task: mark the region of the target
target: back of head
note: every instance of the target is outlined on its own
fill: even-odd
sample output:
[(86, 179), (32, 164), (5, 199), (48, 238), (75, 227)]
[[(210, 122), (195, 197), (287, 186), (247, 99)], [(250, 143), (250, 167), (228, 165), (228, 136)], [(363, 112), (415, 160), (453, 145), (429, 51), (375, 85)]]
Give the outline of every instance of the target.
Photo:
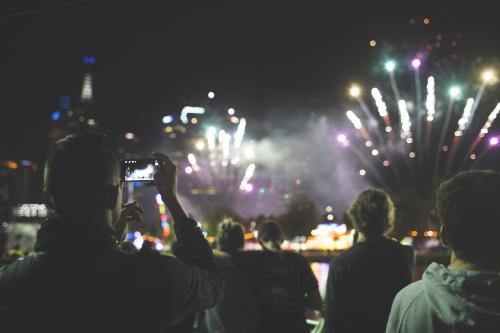
[(500, 173), (491, 171), (469, 171), (460, 173), (443, 183), (437, 191), (437, 205), (438, 213), (443, 229), (443, 237), (447, 239), (451, 247), (459, 259), (477, 263), (500, 265)]
[(258, 231), (258, 239), (263, 243), (272, 242), (281, 243), (283, 240), (283, 232), (281, 226), (277, 223), (273, 221), (265, 221), (259, 226)]
[(217, 233), (216, 240), (217, 245), (220, 250), (229, 253), (234, 253), (243, 249), (244, 245), (244, 232), (243, 228), (240, 224), (235, 222), (231, 220), (226, 220), (219, 224)]
[(106, 203), (110, 200), (104, 200), (110, 185), (117, 185), (119, 181), (119, 164), (109, 144), (106, 136), (98, 133), (85, 133), (74, 135), (69, 135), (54, 144), (45, 165), (44, 185), (48, 195), (49, 205), (54, 208), (58, 216), (64, 219), (92, 219), (106, 209)]
[(370, 188), (359, 193), (354, 202), (348, 211), (348, 213), (352, 220), (354, 227), (360, 232), (369, 237), (374, 237), (383, 235), (393, 224), (394, 220), (394, 206), (392, 201), (388, 194), (384, 191), (379, 189)]

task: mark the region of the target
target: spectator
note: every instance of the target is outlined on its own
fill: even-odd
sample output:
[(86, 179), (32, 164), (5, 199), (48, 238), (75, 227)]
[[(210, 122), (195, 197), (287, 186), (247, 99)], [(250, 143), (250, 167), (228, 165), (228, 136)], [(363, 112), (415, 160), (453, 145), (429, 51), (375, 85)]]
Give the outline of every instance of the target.
[(176, 168), (169, 158), (160, 154), (154, 154), (162, 163), (155, 174), (155, 184), (174, 220), (174, 227), (177, 237), (189, 256), (184, 263), (172, 257), (157, 255), (137, 257), (118, 250), (118, 241), (123, 239), (129, 220), (141, 220), (141, 210), (135, 202), (121, 206), (122, 184), (119, 178), (119, 164), (104, 135), (88, 133), (68, 136), (57, 142), (46, 163), (44, 182), (46, 200), (57, 216), (43, 225), (38, 234), (35, 249), (35, 254), (0, 269), (0, 325), (2, 332), (155, 332), (166, 330), (193, 313), (215, 306), (222, 294), (222, 280), (215, 265), (211, 249), (194, 221), (187, 216), (177, 198), (176, 183)]
[(281, 228), (278, 224), (272, 221), (262, 223), (258, 230), (258, 240), (264, 251), (242, 252), (235, 261), (245, 272), (250, 278), (257, 301), (259, 319), (259, 327), (258, 332), (285, 332), (298, 333), (309, 332), (306, 322), (305, 313), (306, 308), (318, 311), (322, 311), (322, 304), (317, 281), (306, 259), (299, 254), (282, 250), (281, 245), (284, 239)]
[(394, 300), (386, 331), (391, 333), (402, 332), (409, 333), (414, 332), (439, 333), (456, 332), (500, 332), (500, 237), (500, 173), (489, 171), (470, 171), (458, 174), (442, 184), (437, 191), (437, 204), (438, 214), (441, 224), (441, 237), (443, 244), (449, 248), (451, 255), (451, 264), (447, 267), (434, 263), (430, 264), (424, 273), (423, 278), (400, 291)]
[(214, 251), (216, 263), (222, 274), (225, 284), (224, 295), (222, 301), (213, 308), (206, 311), (206, 321), (209, 333), (229, 333), (233, 332), (244, 333), (252, 333), (257, 332), (258, 319), (256, 303), (250, 283), (246, 276), (235, 267), (232, 256), (236, 255), (244, 248), (244, 231), (241, 225), (231, 220), (226, 220), (219, 224), (218, 231), (216, 238), (216, 246), (217, 250)]
[(325, 300), (326, 304), (325, 326), (327, 332), (384, 332), (391, 305), (396, 293), (412, 281), (414, 261), (413, 251), (411, 247), (404, 246), (393, 240), (386, 237), (385, 233), (392, 227), (394, 218), (394, 209), (393, 204), (388, 194), (381, 190), (373, 189), (368, 189), (361, 192), (357, 197), (348, 212), (358, 235), (357, 242), (348, 250), (333, 259), (331, 263), (327, 283)]

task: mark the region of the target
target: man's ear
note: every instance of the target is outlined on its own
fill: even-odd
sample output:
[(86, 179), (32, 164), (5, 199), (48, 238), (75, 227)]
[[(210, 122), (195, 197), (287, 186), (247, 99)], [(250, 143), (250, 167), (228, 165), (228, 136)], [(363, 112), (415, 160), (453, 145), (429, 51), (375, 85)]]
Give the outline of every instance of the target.
[(448, 232), (447, 228), (442, 225), (441, 224), (440, 232), (440, 236), (442, 245), (446, 247), (449, 247), (449, 243)]

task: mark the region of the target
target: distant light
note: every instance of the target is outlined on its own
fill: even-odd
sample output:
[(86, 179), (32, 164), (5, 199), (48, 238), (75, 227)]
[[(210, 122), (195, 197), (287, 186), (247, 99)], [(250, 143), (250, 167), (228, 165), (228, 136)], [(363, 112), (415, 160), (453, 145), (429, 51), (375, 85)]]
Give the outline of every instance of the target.
[(334, 215), (332, 214), (328, 214), (327, 216), (327, 220), (332, 221), (334, 220)]
[(235, 116), (232, 116), (230, 119), (231, 122), (235, 124), (239, 122), (239, 118)]
[(198, 150), (203, 150), (205, 147), (205, 142), (201, 140), (200, 140), (196, 142), (195, 147)]
[(212, 91), (211, 90), (208, 94), (208, 98), (213, 99), (215, 97), (215, 93)]
[(180, 117), (179, 117), (182, 123), (187, 124), (188, 122), (188, 114), (203, 114), (205, 113), (205, 109), (202, 107), (186, 106), (182, 108)]
[(461, 92), (460, 88), (456, 86), (454, 86), (450, 88), (449, 93), (450, 97), (454, 99), (458, 98)]
[(448, 146), (443, 146), (442, 149), (443, 152), (447, 152), (448, 150)]
[(197, 124), (198, 123), (198, 119), (195, 117), (194, 116), (191, 120), (192, 125), (193, 124)]
[(384, 160), (383, 162), (383, 166), (386, 167), (388, 167), (390, 164), (389, 160)]
[(171, 133), (173, 131), (173, 127), (172, 126), (168, 126), (163, 130), (167, 133)]
[(375, 47), (377, 44), (376, 40), (371, 39), (369, 43), (370, 47)]
[(188, 167), (185, 167), (185, 173), (188, 174), (192, 174), (193, 170), (194, 169), (190, 166), (186, 166)]
[(386, 62), (385, 67), (386, 70), (391, 73), (392, 72), (393, 72), (396, 66), (396, 64), (393, 60), (389, 60), (391, 61)]
[(157, 251), (161, 251), (163, 249), (163, 245), (161, 243), (157, 243), (155, 246)]
[(414, 158), (416, 157), (416, 153), (414, 152), (410, 152), (409, 155), (409, 157), (413, 159)]
[(378, 156), (379, 155), (379, 151), (377, 149), (373, 149), (371, 152), (372, 155), (374, 156)]
[(423, 23), (426, 25), (430, 24), (430, 19), (426, 17), (425, 19), (424, 17)]
[(487, 70), (485, 70), (482, 74), (482, 79), (484, 82), (485, 83), (490, 83), (494, 81), (495, 81), (495, 74), (493, 70), (489, 69)]
[(406, 141), (406, 143), (410, 144), (413, 143), (413, 139), (411, 138), (407, 138)]
[(51, 116), (51, 118), (54, 122), (55, 121), (59, 120), (61, 116), (61, 112), (57, 111), (54, 111)]
[(477, 159), (476, 158), (476, 153), (475, 155), (474, 153), (470, 155), (470, 159), (473, 160)]
[(165, 124), (169, 124), (169, 123), (173, 122), (174, 119), (173, 116), (169, 115), (167, 115), (162, 118), (162, 122)]
[(347, 141), (347, 139), (346, 135), (342, 134), (340, 134), (337, 136), (337, 140), (339, 143), (343, 143)]
[(163, 202), (160, 194), (157, 194), (155, 197), (156, 202), (158, 205), (162, 205), (164, 204)]
[(18, 164), (14, 161), (7, 161), (4, 163), (6, 167), (13, 170), (18, 168)]
[(352, 97), (358, 97), (360, 95), (361, 91), (359, 86), (355, 84), (354, 84), (350, 87), (349, 92)]
[(415, 69), (418, 69), (421, 65), (421, 60), (417, 58), (415, 58), (414, 60), (413, 58), (411, 65), (412, 63), (412, 67)]
[(84, 57), (84, 63), (89, 64), (94, 64), (95, 62), (95, 58), (93, 57)]
[(235, 114), (235, 109), (233, 108), (229, 108), (227, 111), (228, 114), (232, 116), (233, 115)]
[(327, 213), (331, 213), (333, 211), (333, 207), (329, 205), (330, 206), (326, 206), (325, 209), (325, 210)]
[(360, 169), (359, 172), (360, 176), (365, 176), (366, 174), (366, 170), (364, 169)]
[(498, 145), (499, 143), (499, 138), (497, 137), (493, 137), (489, 140), (489, 144), (492, 146)]
[(390, 133), (392, 131), (392, 127), (390, 126), (386, 126), (385, 128), (385, 132), (388, 133)]
[(125, 138), (128, 140), (132, 140), (136, 137), (135, 136), (132, 132), (128, 132), (125, 134)]
[(371, 147), (372, 146), (372, 142), (370, 141), (365, 141), (365, 146), (367, 147)]
[(417, 237), (418, 236), (418, 232), (416, 230), (412, 230), (414, 231), (411, 231), (411, 236), (413, 237)]
[(253, 185), (251, 183), (247, 183), (245, 187), (245, 191), (250, 192), (254, 191), (253, 190)]
[(94, 119), (90, 118), (91, 119), (88, 119), (87, 123), (89, 126), (93, 126), (96, 125), (96, 121)]

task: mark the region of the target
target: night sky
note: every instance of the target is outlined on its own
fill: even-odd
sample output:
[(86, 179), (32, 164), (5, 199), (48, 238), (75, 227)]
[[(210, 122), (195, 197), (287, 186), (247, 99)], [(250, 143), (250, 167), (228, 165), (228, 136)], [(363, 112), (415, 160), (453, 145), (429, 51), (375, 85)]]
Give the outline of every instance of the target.
[[(392, 54), (399, 55), (412, 48), (417, 49), (423, 41), (438, 33), (448, 37), (461, 33), (460, 55), (467, 60), (481, 56), (488, 59), (500, 54), (500, 24), (495, 10), (482, 7), (456, 8), (425, 6), (416, 2), (413, 8), (406, 6), (400, 8), (373, 2), (369, 4), (351, 1), (351, 8), (342, 8), (333, 1), (327, 2), (305, 1), (301, 2), (276, 1), (224, 4), (218, 1), (191, 2), (181, 5), (166, 1), (45, 1), (16, 3), (0, 4), (0, 34), (2, 45), (0, 55), (0, 158), (43, 159), (48, 145), (48, 129), (51, 113), (57, 106), (59, 96), (65, 94), (77, 99), (81, 88), (84, 56), (91, 55), (96, 58), (94, 96), (99, 107), (104, 128), (112, 133), (132, 131), (145, 135), (159, 132), (161, 116), (178, 112), (184, 104), (205, 104), (208, 90), (214, 90), (220, 106), (232, 106), (256, 124), (274, 109), (285, 109), (293, 116), (307, 109), (329, 110), (334, 114), (345, 102), (346, 86), (353, 81), (361, 81), (373, 74), (376, 62)], [(377, 47), (371, 48), (368, 43), (372, 39), (377, 40)], [(426, 16), (432, 21), (428, 26), (421, 23)], [(411, 18), (415, 19), (415, 24), (409, 24)]]

